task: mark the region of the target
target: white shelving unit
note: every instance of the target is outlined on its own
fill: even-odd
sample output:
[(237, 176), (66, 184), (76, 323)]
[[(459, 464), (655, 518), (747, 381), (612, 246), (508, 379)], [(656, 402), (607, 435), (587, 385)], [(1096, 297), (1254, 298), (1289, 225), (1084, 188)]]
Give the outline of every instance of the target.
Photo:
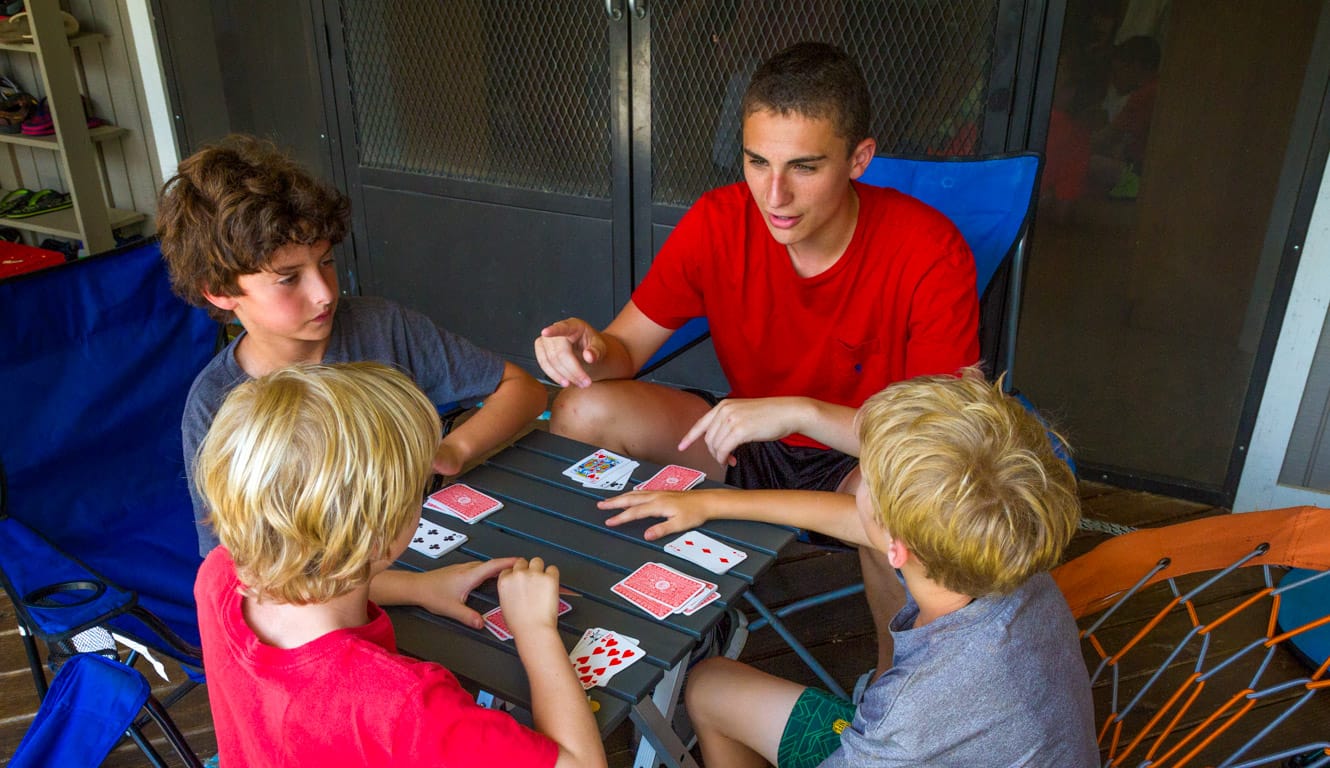
[[(35, 58), (55, 127), (55, 136), (38, 137), (0, 133), (0, 146), (10, 145), (9, 156), (14, 159), (13, 147), (23, 147), (49, 151), (57, 156), (60, 173), (73, 204), (72, 208), (20, 219), (0, 218), (0, 224), (43, 235), (82, 241), (88, 253), (98, 253), (115, 247), (114, 230), (143, 221), (146, 215), (135, 211), (112, 208), (107, 204), (98, 143), (119, 140), (127, 131), (121, 127), (106, 125), (91, 129), (87, 127), (78, 75), (75, 66), (74, 48), (102, 45), (108, 38), (100, 32), (81, 33), (69, 38), (65, 35), (58, 0), (26, 0), (33, 39), (31, 43), (0, 43), (0, 51), (26, 53)], [(9, 189), (0, 189), (0, 195), (7, 193)], [(13, 174), (21, 181), (21, 172)]]

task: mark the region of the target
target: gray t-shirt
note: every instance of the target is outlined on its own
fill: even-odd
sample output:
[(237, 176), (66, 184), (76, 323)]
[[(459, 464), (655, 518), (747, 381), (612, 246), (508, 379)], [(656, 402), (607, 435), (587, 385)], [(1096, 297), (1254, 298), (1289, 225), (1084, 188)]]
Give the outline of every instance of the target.
[[(499, 356), (472, 344), (464, 338), (440, 328), (422, 314), (377, 297), (340, 297), (323, 363), (374, 361), (393, 366), (409, 375), (437, 406), (480, 399), (492, 393), (501, 381), (505, 361)], [(207, 509), (194, 484), (194, 458), (222, 402), (232, 389), (250, 378), (236, 362), (235, 351), (243, 332), (198, 374), (188, 395), (182, 420), (183, 449), (202, 557), (219, 544), (211, 528), (203, 523)]]
[(1049, 574), (1037, 574), (1011, 595), (981, 598), (918, 629), (913, 628), (919, 609), (911, 598), (890, 624), (895, 643), (894, 666), (867, 689), (851, 726), (842, 733), (841, 747), (822, 763), (822, 768), (853, 768), (899, 766), (1020, 766), (1078, 768), (1099, 765), (1090, 687), (1072, 614)]

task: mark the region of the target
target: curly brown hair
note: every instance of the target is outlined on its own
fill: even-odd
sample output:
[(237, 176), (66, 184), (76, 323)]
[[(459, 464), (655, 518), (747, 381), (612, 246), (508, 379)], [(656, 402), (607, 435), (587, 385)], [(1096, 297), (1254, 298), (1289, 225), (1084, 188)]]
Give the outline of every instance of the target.
[(314, 178), (270, 142), (243, 135), (232, 135), (191, 155), (179, 164), (176, 174), (164, 184), (159, 200), (157, 229), (162, 252), (174, 291), (189, 303), (206, 309), (217, 319), (227, 321), (233, 314), (215, 306), (203, 295), (240, 296), (238, 277), (264, 271), (277, 249), (292, 243), (307, 245), (325, 240), (334, 245), (344, 240), (349, 222), (350, 200), (338, 190)]

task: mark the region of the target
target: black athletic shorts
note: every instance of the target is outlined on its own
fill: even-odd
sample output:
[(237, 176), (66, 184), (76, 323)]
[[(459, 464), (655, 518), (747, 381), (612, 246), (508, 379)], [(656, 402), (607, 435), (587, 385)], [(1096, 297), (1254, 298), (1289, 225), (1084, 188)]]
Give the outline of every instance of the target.
[[(726, 483), (743, 489), (762, 489), (836, 491), (843, 479), (858, 466), (858, 459), (832, 449), (822, 449), (805, 446), (790, 446), (780, 441), (741, 444), (735, 451), (736, 465), (727, 468)], [(704, 390), (689, 388), (685, 390), (702, 398), (714, 407), (721, 399)]]

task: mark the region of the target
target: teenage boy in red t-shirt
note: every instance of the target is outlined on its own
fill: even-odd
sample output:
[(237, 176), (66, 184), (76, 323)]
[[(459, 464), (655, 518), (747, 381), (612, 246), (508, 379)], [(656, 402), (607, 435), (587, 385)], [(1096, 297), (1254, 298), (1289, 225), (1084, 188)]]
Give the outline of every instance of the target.
[[(841, 493), (845, 515), (852, 515), (859, 474), (853, 457), (855, 409), (869, 396), (895, 381), (925, 374), (951, 373), (978, 360), (978, 309), (973, 258), (963, 238), (944, 216), (910, 196), (856, 182), (874, 156), (877, 142), (869, 136), (869, 93), (858, 66), (834, 45), (801, 42), (773, 56), (757, 70), (742, 103), (744, 182), (713, 190), (694, 204), (659, 252), (649, 273), (615, 320), (603, 332), (574, 317), (547, 326), (535, 342), (535, 354), (545, 374), (564, 388), (553, 405), (551, 428), (556, 433), (658, 462), (684, 464), (740, 487), (831, 491)], [(698, 393), (632, 380), (634, 374), (682, 323), (695, 316), (707, 316), (717, 356), (733, 390), (717, 403)], [(888, 620), (903, 601), (903, 591), (887, 564), (861, 549), (867, 588), (883, 598), (873, 600), (883, 669), (891, 662)]]

